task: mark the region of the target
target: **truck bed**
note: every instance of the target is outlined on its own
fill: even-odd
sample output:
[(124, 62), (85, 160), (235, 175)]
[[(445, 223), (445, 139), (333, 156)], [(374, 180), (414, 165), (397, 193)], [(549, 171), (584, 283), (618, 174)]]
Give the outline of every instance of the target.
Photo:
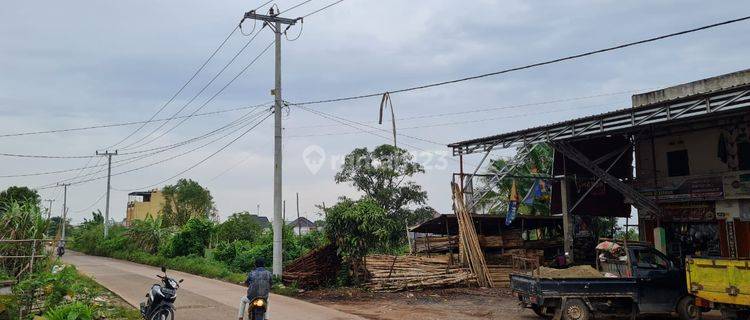
[(518, 274), (510, 274), (510, 287), (513, 292), (520, 297), (529, 297), (531, 301), (551, 298), (574, 297), (629, 297), (635, 299), (638, 293), (636, 280), (632, 278), (565, 278), (557, 279), (537, 278), (530, 275)]
[(716, 303), (746, 306), (750, 307), (750, 260), (746, 260), (711, 258), (686, 258), (687, 282), (688, 290), (697, 297)]

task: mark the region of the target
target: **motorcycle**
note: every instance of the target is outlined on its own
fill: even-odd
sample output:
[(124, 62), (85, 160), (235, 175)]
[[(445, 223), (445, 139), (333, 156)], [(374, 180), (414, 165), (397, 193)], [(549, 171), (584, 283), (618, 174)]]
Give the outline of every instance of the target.
[(176, 299), (176, 291), (184, 279), (176, 280), (167, 276), (166, 269), (163, 265), (160, 270), (164, 273), (164, 276), (158, 275), (156, 276), (162, 281), (162, 285), (156, 284), (152, 285), (152, 286), (146, 295), (146, 300), (140, 304), (140, 311), (144, 320), (174, 320), (174, 303)]
[(250, 306), (248, 310), (248, 320), (265, 320), (265, 316), (267, 309), (267, 300), (263, 298), (256, 298), (251, 301)]

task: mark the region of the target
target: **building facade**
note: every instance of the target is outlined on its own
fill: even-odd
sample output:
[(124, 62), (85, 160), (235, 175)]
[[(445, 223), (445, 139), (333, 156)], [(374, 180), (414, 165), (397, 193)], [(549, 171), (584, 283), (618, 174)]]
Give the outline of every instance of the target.
[(128, 201), (126, 211), (126, 219), (125, 223), (128, 227), (135, 220), (144, 220), (149, 215), (155, 218), (161, 215), (164, 206), (166, 202), (165, 198), (160, 190), (155, 189), (150, 191), (146, 191), (132, 192), (128, 194)]

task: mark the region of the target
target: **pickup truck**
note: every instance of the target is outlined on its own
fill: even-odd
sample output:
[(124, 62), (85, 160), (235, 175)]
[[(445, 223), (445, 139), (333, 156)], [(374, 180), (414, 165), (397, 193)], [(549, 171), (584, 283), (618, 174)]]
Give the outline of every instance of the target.
[(700, 307), (717, 309), (722, 312), (722, 319), (729, 319), (746, 320), (750, 319), (750, 260), (714, 258), (698, 258), (686, 257), (686, 278), (688, 291), (696, 297), (695, 304)]
[(701, 309), (694, 306), (694, 297), (690, 295), (685, 286), (685, 272), (676, 267), (667, 257), (646, 243), (625, 244), (623, 259), (611, 259), (597, 258), (597, 270), (602, 273), (603, 277), (569, 278), (544, 278), (533, 274), (511, 273), (510, 278), (510, 288), (523, 307), (532, 309), (539, 317), (547, 319), (588, 320), (597, 317), (627, 317), (634, 319), (641, 314), (652, 314), (667, 315), (676, 313), (684, 320), (701, 319)]

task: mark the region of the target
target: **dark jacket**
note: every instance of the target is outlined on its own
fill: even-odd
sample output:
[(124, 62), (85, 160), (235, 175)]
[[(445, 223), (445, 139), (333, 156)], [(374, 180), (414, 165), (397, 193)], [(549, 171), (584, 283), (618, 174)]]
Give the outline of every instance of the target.
[(271, 286), (271, 281), (272, 275), (269, 271), (262, 267), (260, 267), (255, 269), (249, 273), (245, 283), (248, 287), (247, 291), (247, 295), (248, 299), (261, 298), (268, 299), (269, 294)]

